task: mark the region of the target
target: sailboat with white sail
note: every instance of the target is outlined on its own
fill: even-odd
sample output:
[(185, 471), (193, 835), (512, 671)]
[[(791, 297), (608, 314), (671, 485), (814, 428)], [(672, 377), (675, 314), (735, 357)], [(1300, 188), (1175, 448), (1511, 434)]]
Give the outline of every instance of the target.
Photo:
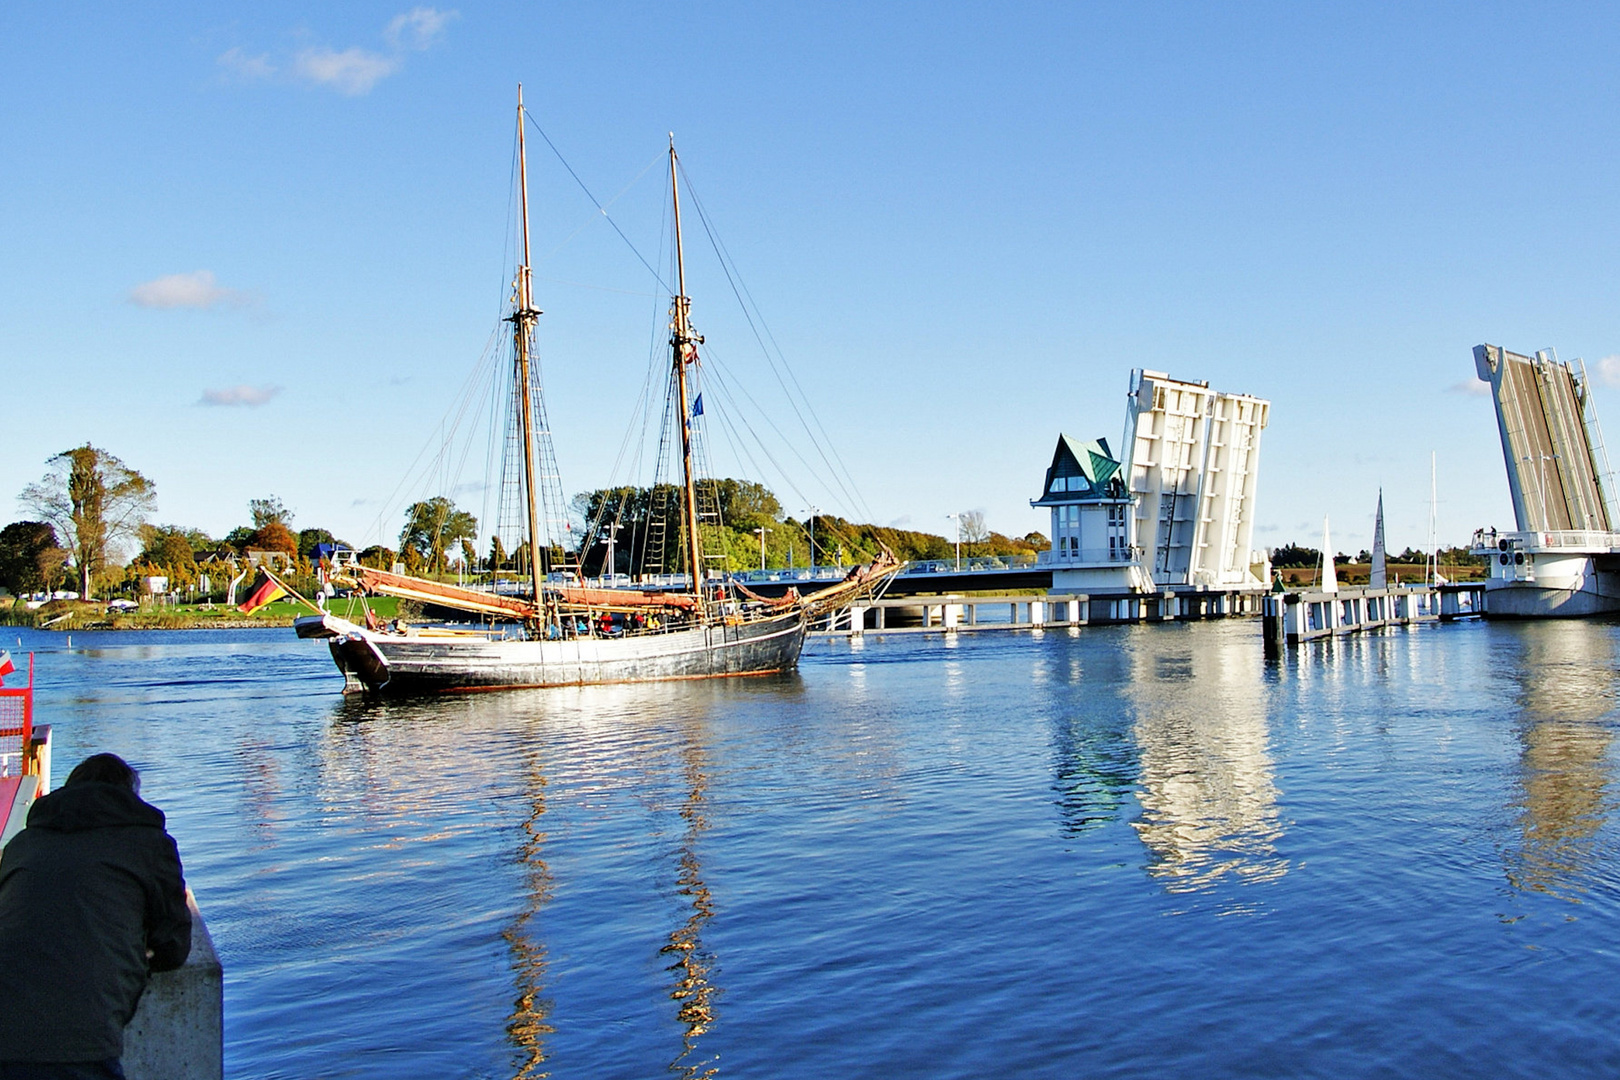
[(850, 572), (846, 579), (810, 595), (767, 599), (731, 582), (706, 576), (694, 460), (693, 406), (688, 390), (703, 339), (692, 330), (681, 243), (678, 161), (672, 137), (669, 152), (674, 232), (675, 292), (671, 299), (669, 344), (671, 415), (678, 417), (681, 464), (679, 515), (685, 589), (599, 588), (547, 580), (537, 496), (540, 401), (530, 371), (537, 319), (530, 264), (524, 112), (520, 87), (518, 106), (520, 253), (510, 314), (514, 395), (527, 523), (526, 554), (531, 589), (527, 595), (505, 595), (344, 562), (333, 568), (333, 581), (366, 591), (467, 612), (487, 621), (479, 628), (359, 624), (324, 611), (295, 621), (299, 637), (325, 639), (350, 691), (391, 693), (436, 692), (757, 675), (784, 671), (796, 666), (810, 621), (883, 588), (901, 566), (889, 551)]

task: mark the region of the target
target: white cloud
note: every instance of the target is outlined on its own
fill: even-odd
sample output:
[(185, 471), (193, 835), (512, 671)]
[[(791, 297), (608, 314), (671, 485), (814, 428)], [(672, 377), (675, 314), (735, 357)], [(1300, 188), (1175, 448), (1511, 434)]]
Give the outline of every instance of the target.
[(290, 58), (273, 61), (268, 53), (253, 55), (236, 46), (217, 57), (218, 66), (238, 81), (255, 81), (281, 76), (319, 86), (331, 88), (350, 96), (366, 95), (382, 80), (401, 70), (409, 53), (425, 51), (437, 43), (450, 23), (460, 16), (457, 10), (418, 6), (392, 18), (382, 32), (388, 47), (382, 52), (354, 45), (340, 50), (324, 45), (306, 47)]
[(161, 309), (189, 308), (196, 309), (209, 309), (222, 304), (240, 306), (249, 302), (249, 296), (243, 292), (219, 286), (213, 273), (207, 269), (193, 272), (168, 275), (138, 285), (131, 289), (128, 297), (131, 302), (141, 307)]
[(1491, 395), (1491, 388), (1489, 383), (1477, 379), (1473, 379), (1456, 383), (1447, 388), (1449, 392), (1470, 396), (1482, 397)]
[(282, 388), (278, 386), (256, 387), (244, 384), (220, 389), (205, 389), (197, 404), (209, 406), (239, 407), (258, 407), (266, 404), (281, 392)]
[(396, 49), (409, 49), (421, 51), (430, 47), (443, 32), (448, 23), (459, 15), (455, 10), (441, 11), (431, 7), (419, 6), (410, 11), (395, 17), (385, 31), (386, 40)]
[(330, 86), (351, 97), (368, 93), (376, 83), (399, 68), (400, 60), (354, 47), (339, 52), (325, 47), (304, 49), (295, 59), (295, 71), (300, 78), (319, 85)]
[(237, 78), (247, 82), (268, 78), (276, 73), (276, 68), (266, 53), (255, 56), (246, 54), (240, 47), (235, 47), (217, 57), (218, 65)]
[(1620, 386), (1620, 355), (1610, 355), (1599, 360), (1593, 365), (1595, 381), (1602, 385), (1612, 387)]

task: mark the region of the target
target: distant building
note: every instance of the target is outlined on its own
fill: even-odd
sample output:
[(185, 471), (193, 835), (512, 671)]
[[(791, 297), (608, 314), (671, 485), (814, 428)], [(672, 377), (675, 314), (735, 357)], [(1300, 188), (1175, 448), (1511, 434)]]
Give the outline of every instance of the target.
[(1132, 373), (1124, 463), (1114, 457), (1104, 438), (1082, 443), (1061, 434), (1039, 498), (1030, 503), (1050, 509), (1052, 548), (1040, 555), (1039, 564), (1053, 570), (1053, 592), (1127, 591), (1150, 592), (1167, 588), (1258, 589), (1268, 586), (1269, 562), (1265, 554), (1252, 549), (1260, 434), (1269, 420), (1269, 401), (1250, 396), (1216, 392), (1205, 382), (1184, 382), (1159, 372), (1137, 370)]
[(247, 549), (244, 553), (249, 566), (255, 568), (262, 566), (275, 570), (290, 567), (294, 558), (287, 552), (276, 550)]
[(1052, 568), (1054, 591), (1067, 591), (1070, 587), (1102, 589), (1142, 589), (1147, 581), (1141, 574), (1133, 541), (1132, 512), (1133, 500), (1124, 483), (1122, 463), (1113, 456), (1104, 438), (1081, 443), (1061, 434), (1043, 484), (1043, 494), (1030, 505), (1050, 508), (1052, 547), (1038, 556), (1038, 565)]

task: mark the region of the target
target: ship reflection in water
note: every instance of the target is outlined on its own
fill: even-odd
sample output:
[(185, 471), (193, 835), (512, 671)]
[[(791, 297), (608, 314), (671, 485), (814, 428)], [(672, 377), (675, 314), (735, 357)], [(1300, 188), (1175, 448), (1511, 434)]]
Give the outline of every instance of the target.
[[(1504, 849), (1507, 879), (1515, 889), (1546, 893), (1577, 901), (1591, 886), (1593, 875), (1604, 855), (1602, 832), (1613, 810), (1609, 755), (1613, 740), (1612, 715), (1616, 702), (1616, 658), (1613, 643), (1577, 622), (1550, 621), (1527, 625), (1521, 631), (1523, 646), (1511, 670), (1520, 711), (1517, 735), (1521, 746), (1515, 803), (1517, 840)], [(1593, 656), (1592, 647), (1600, 641), (1605, 651)]]
[(524, 899), (522, 908), (502, 934), (510, 950), (517, 994), (505, 1031), (520, 1055), (515, 1080), (533, 1080), (550, 1075), (543, 1068), (547, 1061), (545, 1038), (556, 1031), (549, 1019), (554, 1005), (544, 994), (548, 963), (547, 950), (535, 922), (551, 898), (552, 874), (543, 856), (546, 836), (542, 826), (546, 808), (546, 780), (536, 756), (523, 764), (530, 812), (522, 824), (523, 836), (519, 851)]
[(718, 991), (709, 978), (715, 959), (705, 950), (700, 934), (715, 912), (713, 896), (704, 881), (696, 845), (709, 825), (704, 811), (708, 779), (705, 772), (707, 750), (699, 743), (689, 742), (683, 753), (688, 794), (679, 814), (686, 828), (680, 840), (678, 893), (689, 902), (690, 914), (682, 925), (671, 934), (661, 953), (674, 959), (668, 969), (676, 978), (670, 995), (678, 1005), (677, 1017), (682, 1027), (682, 1051), (670, 1065), (670, 1070), (688, 1078), (708, 1078), (719, 1073), (712, 1056), (706, 1058), (698, 1053), (698, 1041), (715, 1020), (713, 1001)]
[(1181, 649), (1166, 649), (1163, 644), (1132, 651), (1127, 696), (1134, 718), (1132, 734), (1139, 751), (1138, 797), (1143, 811), (1133, 825), (1150, 854), (1147, 871), (1172, 893), (1204, 890), (1229, 877), (1245, 882), (1272, 881), (1285, 875), (1289, 865), (1276, 851), (1284, 831), (1270, 752), (1266, 696), (1258, 690), (1262, 659), (1251, 643), (1233, 635), (1182, 635)]

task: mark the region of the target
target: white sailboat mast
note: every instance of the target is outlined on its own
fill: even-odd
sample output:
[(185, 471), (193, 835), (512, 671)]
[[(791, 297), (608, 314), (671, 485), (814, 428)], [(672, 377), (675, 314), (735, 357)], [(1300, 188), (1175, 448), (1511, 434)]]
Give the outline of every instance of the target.
[(689, 322), (690, 299), (685, 295), (678, 176), (678, 161), (671, 133), (669, 148), (677, 280), (677, 294), (672, 301), (672, 359), (676, 384), (682, 446), (683, 492), (682, 511), (684, 539), (687, 548), (692, 591), (702, 597), (702, 556), (695, 498), (692, 428), (688, 400), (687, 367), (697, 362), (697, 346), (703, 338), (692, 334)]
[(530, 388), (530, 350), (533, 328), (541, 312), (533, 306), (526, 176), (526, 159), (524, 138), (525, 114), (520, 83), (518, 90), (518, 143), (520, 174), (521, 240), (522, 261), (517, 274), (517, 307), (509, 319), (514, 325), (515, 369), (523, 447), (522, 458), (528, 530), (528, 542), (536, 617), (544, 617), (542, 585), (544, 574), (540, 557), (536, 484), (534, 419)]

